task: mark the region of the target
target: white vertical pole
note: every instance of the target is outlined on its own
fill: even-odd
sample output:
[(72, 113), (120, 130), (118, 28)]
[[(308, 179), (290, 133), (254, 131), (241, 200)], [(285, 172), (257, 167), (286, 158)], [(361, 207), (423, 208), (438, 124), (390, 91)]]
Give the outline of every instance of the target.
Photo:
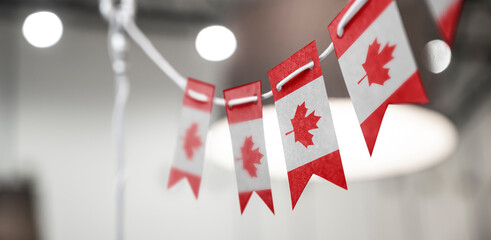
[(108, 41), (109, 53), (115, 78), (115, 101), (113, 111), (113, 117), (112, 121), (114, 141), (115, 141), (117, 166), (116, 175), (115, 195), (116, 217), (116, 240), (124, 240), (125, 202), (125, 192), (127, 171), (126, 168), (124, 130), (124, 115), (127, 101), (130, 89), (129, 83), (126, 72), (126, 63), (125, 59), (126, 45), (126, 39), (123, 30), (124, 12), (123, 8), (118, 8), (113, 13), (109, 22)]

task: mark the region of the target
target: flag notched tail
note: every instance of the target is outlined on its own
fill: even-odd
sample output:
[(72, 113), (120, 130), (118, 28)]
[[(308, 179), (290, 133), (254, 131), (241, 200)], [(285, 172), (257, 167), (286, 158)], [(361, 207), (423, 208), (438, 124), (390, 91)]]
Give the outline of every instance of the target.
[(263, 190), (257, 190), (251, 191), (239, 192), (239, 198), (241, 213), (242, 215), (251, 197), (253, 192), (257, 192), (255, 193), (261, 198), (271, 211), (274, 215), (274, 207), (273, 202), (271, 189), (267, 189)]
[(168, 184), (167, 188), (169, 189), (179, 182), (181, 180), (185, 178), (187, 179), (194, 194), (196, 199), (198, 198), (201, 179), (201, 177), (193, 174), (182, 171), (176, 168), (171, 168)]
[(288, 176), (290, 188), (292, 204), (292, 209), (294, 209), (298, 200), (311, 177), (314, 174), (327, 180), (334, 184), (347, 190), (347, 184), (346, 182), (339, 150), (333, 152), (309, 163), (288, 172)]

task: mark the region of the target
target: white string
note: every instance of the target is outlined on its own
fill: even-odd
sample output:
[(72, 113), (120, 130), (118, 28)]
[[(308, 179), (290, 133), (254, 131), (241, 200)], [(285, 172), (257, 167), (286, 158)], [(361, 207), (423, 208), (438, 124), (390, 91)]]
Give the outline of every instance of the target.
[(262, 99), (265, 100), (263, 99), (268, 99), (272, 97), (273, 95), (273, 94), (271, 90), (263, 94), (262, 95)]
[(134, 21), (135, 20), (130, 19), (124, 26), (125, 29), (128, 34), (141, 48), (152, 61), (173, 81), (183, 90), (185, 89), (187, 81), (188, 80), (178, 73), (169, 63), (158, 51), (155, 47), (150, 41), (137, 26)]
[(338, 37), (342, 37), (344, 33), (344, 29), (345, 27), (357, 13), (367, 2), (369, 0), (355, 0), (355, 1), (346, 12), (341, 19), (337, 27), (337, 33)]
[(225, 99), (217, 97), (214, 97), (213, 102), (215, 105), (224, 106), (225, 106)]
[[(158, 51), (151, 42), (137, 26), (133, 19), (129, 19), (127, 23), (124, 27), (127, 33), (152, 61), (173, 81), (184, 91), (186, 85), (187, 79), (178, 73)], [(320, 61), (324, 60), (328, 55), (332, 53), (333, 49), (332, 42), (327, 49), (319, 56)], [(212, 100), (215, 105), (225, 106), (225, 100), (222, 98), (216, 97)], [(273, 96), (272, 91), (262, 94), (262, 99), (268, 99)], [(300, 72), (295, 71), (296, 75), (292, 75), (292, 78), (299, 74)], [(193, 95), (188, 95), (194, 99)], [(199, 101), (201, 99), (195, 99)]]
[(333, 44), (334, 43), (330, 43), (330, 44), (323, 53), (319, 55), (319, 60), (322, 61), (329, 55), (333, 52), (334, 49)]
[(309, 62), (296, 70), (290, 74), (285, 78), (279, 82), (276, 86), (278, 92), (280, 92), (281, 91), (283, 86), (296, 76), (302, 72), (308, 69), (313, 69), (314, 63), (311, 59)]
[(193, 90), (189, 89), (187, 92), (188, 96), (189, 96), (194, 99), (201, 102), (206, 102), (208, 101), (208, 97), (204, 94), (197, 92)]
[(233, 106), (249, 103), (253, 102), (257, 102), (258, 100), (258, 96), (249, 96), (247, 97), (239, 98), (230, 100), (228, 101), (228, 105), (230, 109), (234, 107)]

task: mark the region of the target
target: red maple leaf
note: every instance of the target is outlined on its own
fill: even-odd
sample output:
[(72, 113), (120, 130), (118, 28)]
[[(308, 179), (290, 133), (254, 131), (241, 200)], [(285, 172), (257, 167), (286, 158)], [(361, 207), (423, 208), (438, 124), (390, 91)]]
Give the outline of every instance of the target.
[(260, 160), (264, 155), (259, 152), (259, 147), (255, 149), (253, 149), (254, 143), (252, 140), (252, 136), (247, 136), (249, 137), (246, 137), (243, 145), (241, 148), (242, 158), (238, 158), (237, 160), (242, 160), (243, 162), (243, 169), (246, 170), (251, 177), (257, 177), (257, 167), (253, 164), (261, 164)]
[(369, 86), (374, 83), (376, 84), (383, 85), (386, 81), (390, 79), (389, 73), (389, 69), (383, 67), (394, 58), (392, 55), (396, 45), (389, 46), (388, 42), (384, 47), (379, 54), (380, 46), (376, 38), (371, 45), (370, 44), (368, 49), (366, 61), (362, 65), (365, 70), (366, 74), (358, 83), (359, 85), (365, 77), (368, 77)]
[(312, 140), (313, 136), (309, 131), (313, 129), (318, 129), (317, 123), (321, 117), (319, 116), (315, 116), (315, 110), (306, 117), (307, 109), (305, 106), (305, 102), (301, 103), (303, 104), (297, 106), (296, 112), (294, 117), (291, 121), (293, 127), (292, 131), (286, 133), (285, 136), (293, 132), (295, 133), (295, 142), (299, 142), (305, 146), (306, 148), (310, 145), (314, 145)]
[(200, 148), (202, 144), (200, 137), (197, 134), (198, 129), (198, 125), (197, 123), (193, 123), (186, 131), (186, 133), (184, 139), (184, 143), (183, 147), (185, 151), (187, 159), (191, 161), (196, 150)]

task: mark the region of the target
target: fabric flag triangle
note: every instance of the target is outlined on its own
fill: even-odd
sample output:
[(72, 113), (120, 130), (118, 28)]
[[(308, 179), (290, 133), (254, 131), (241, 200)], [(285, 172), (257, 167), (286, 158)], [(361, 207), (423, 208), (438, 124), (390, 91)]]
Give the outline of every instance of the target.
[[(187, 84), (185, 91), (181, 116), (181, 123), (178, 132), (178, 140), (176, 146), (174, 158), (170, 172), (168, 184), (169, 189), (183, 179), (187, 179), (196, 198), (198, 198), (204, 160), (204, 151), (213, 103), (213, 99), (215, 87), (214, 86), (197, 80), (189, 78)], [(205, 101), (197, 100), (191, 97), (191, 92), (204, 95), (208, 99)]]
[[(269, 171), (265, 145), (263, 121), (262, 115), (261, 82), (257, 81), (252, 83), (225, 90), (223, 92), (226, 104), (226, 111), (231, 135), (234, 158), (236, 177), (239, 195), (241, 213), (243, 213), (253, 192), (256, 192), (274, 214), (274, 209), (270, 181)], [(232, 100), (243, 99), (251, 96), (255, 96), (257, 100), (235, 105), (232, 104)]]
[(443, 38), (447, 44), (451, 46), (453, 44), (458, 23), (464, 0), (426, 0), (428, 7), (429, 5), (430, 12), (435, 21), (440, 32)]
[[(345, 177), (335, 133), (330, 109), (316, 45), (314, 41), (268, 72), (278, 117), (289, 181), (292, 204), (293, 209), (313, 173), (347, 190)], [(304, 71), (289, 81), (278, 91), (277, 84), (296, 70), (310, 62), (313, 61), (313, 68)]]
[(356, 14), (345, 27), (343, 36), (338, 36), (337, 28), (341, 19), (356, 0), (351, 0), (328, 27), (334, 47), (345, 82), (358, 118), (370, 155), (372, 154), (385, 111), (389, 104), (408, 103), (429, 103), (427, 98), (416, 63), (409, 45), (396, 2), (392, 0), (386, 0), (368, 1)]

